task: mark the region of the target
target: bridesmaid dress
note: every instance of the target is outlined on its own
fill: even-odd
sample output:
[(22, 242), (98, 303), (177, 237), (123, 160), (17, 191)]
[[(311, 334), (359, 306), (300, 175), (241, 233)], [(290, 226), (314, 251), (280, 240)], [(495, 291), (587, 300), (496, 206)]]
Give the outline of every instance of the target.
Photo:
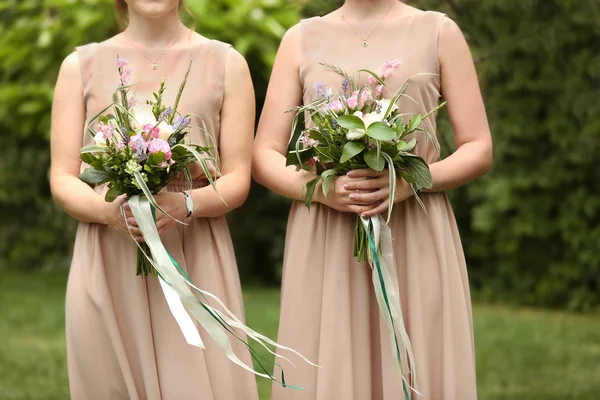
[[(401, 377), (393, 359), (389, 338), (378, 308), (372, 286), (370, 266), (357, 262), (353, 256), (353, 238), (356, 215), (342, 213), (320, 204), (312, 204), (309, 212), (301, 201), (293, 203), (289, 217), (284, 258), (279, 343), (293, 348), (319, 365), (318, 369), (302, 363), (285, 371), (288, 382), (304, 386), (304, 391), (292, 392), (273, 385), (273, 400), (404, 400)], [(444, 193), (422, 193), (421, 197), (429, 215), (424, 214), (414, 197), (395, 205), (390, 225), (394, 241), (394, 251), (406, 328), (412, 343), (415, 357), (417, 384), (422, 397), (412, 393), (412, 399), (433, 400), (473, 400), (477, 398), (471, 308), (466, 264), (456, 223), (449, 201)], [(419, 73), (439, 73), (437, 46), (440, 26), (446, 15), (434, 12), (420, 12), (415, 15), (384, 21), (373, 35), (367, 48), (343, 20), (334, 21), (316, 17), (300, 22), (302, 62), (299, 69), (305, 103), (314, 100), (316, 82), (340, 91), (343, 78), (323, 68), (319, 62), (335, 65), (351, 74), (364, 67), (377, 72), (385, 61), (396, 59), (399, 63), (386, 83), (393, 94), (407, 78)], [(429, 111), (439, 104), (441, 96), (440, 75), (422, 75), (414, 78), (406, 92)], [(430, 164), (440, 158), (431, 142), (427, 145), (424, 137), (418, 137), (417, 152)], [(410, 100), (403, 99), (398, 103), (402, 112), (424, 112)], [(436, 133), (436, 119), (430, 118), (425, 122), (429, 132)], [(365, 84), (369, 76), (361, 73), (359, 83)], [(367, 32), (368, 26), (357, 25), (357, 30)]]
[[(66, 324), (68, 367), (71, 395), (74, 400), (133, 400), (258, 399), (255, 376), (229, 361), (206, 332), (201, 329), (200, 333), (207, 348), (203, 350), (187, 344), (168, 307), (158, 281), (153, 278), (142, 279), (135, 274), (137, 247), (130, 236), (106, 225), (80, 223), (77, 232), (66, 297)], [(135, 90), (138, 103), (145, 103), (158, 88), (161, 78), (166, 77), (165, 103), (172, 104), (191, 59), (193, 64), (180, 104), (182, 112), (192, 114), (192, 127), (200, 127), (202, 117), (218, 146), (226, 59), (230, 46), (220, 42), (212, 41), (167, 50), (159, 60), (158, 69), (152, 70), (150, 62), (136, 49), (120, 45), (112, 39), (102, 43), (95, 43), (77, 48), (83, 81), (87, 121), (110, 103), (119, 80), (115, 63), (118, 56), (129, 59), (134, 69), (132, 82), (138, 84)], [(218, 296), (242, 320), (244, 315), (241, 289), (232, 243), (225, 217), (212, 218), (193, 218), (188, 226), (178, 225), (162, 235), (163, 243), (196, 285)], [(234, 351), (248, 366), (252, 362), (245, 346), (232, 339)], [(170, 181), (166, 191), (188, 190), (184, 179)], [(200, 129), (192, 129), (190, 143), (202, 144), (206, 141)], [(207, 186), (206, 179), (196, 179), (193, 188)], [(92, 144), (92, 138), (83, 131), (84, 145)], [(156, 59), (160, 51), (146, 51), (149, 57)], [(101, 196), (105, 189), (97, 188)]]

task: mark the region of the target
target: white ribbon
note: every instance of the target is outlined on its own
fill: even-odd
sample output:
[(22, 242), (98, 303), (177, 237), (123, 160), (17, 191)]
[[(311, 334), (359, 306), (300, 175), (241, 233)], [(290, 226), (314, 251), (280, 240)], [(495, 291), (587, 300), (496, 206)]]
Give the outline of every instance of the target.
[[(152, 258), (147, 257), (158, 273), (161, 286), (170, 309), (188, 343), (199, 348), (205, 348), (195, 325), (186, 310), (195, 318), (215, 341), (229, 359), (236, 364), (248, 371), (265, 378), (273, 378), (269, 375), (258, 372), (240, 360), (234, 352), (226, 331), (219, 321), (213, 314), (217, 316), (226, 324), (242, 331), (249, 337), (258, 342), (272, 354), (288, 361), (285, 357), (277, 354), (267, 347), (265, 342), (283, 350), (288, 350), (299, 356), (310, 365), (317, 366), (291, 348), (280, 345), (246, 326), (215, 296), (198, 288), (182, 276), (173, 263), (167, 251), (161, 241), (156, 227), (150, 203), (145, 196), (133, 196), (128, 201), (130, 208), (145, 241), (152, 253)], [(210, 298), (214, 300), (223, 308), (224, 312), (218, 310), (213, 307), (198, 300), (194, 295), (190, 287), (198, 291), (205, 299)]]
[[(397, 273), (393, 250), (391, 230), (380, 215), (367, 218), (360, 218), (364, 229), (369, 232), (375, 244), (381, 272), (381, 280), (369, 244), (368, 257), (369, 264), (372, 269), (372, 279), (378, 304), (387, 327), (396, 363), (401, 372), (403, 380), (407, 386), (418, 394), (415, 363), (410, 340), (406, 331), (402, 312)], [(387, 296), (387, 304), (383, 294), (382, 280)], [(372, 226), (372, 231), (370, 231), (369, 221)], [(395, 346), (398, 339), (398, 348)], [(411, 386), (411, 380), (415, 384)]]

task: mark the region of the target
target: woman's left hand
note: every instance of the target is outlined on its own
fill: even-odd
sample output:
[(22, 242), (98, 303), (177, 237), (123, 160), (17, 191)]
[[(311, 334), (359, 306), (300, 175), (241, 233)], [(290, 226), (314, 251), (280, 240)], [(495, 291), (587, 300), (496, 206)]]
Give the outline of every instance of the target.
[[(178, 223), (172, 219), (183, 222), (187, 217), (188, 212), (184, 195), (178, 192), (163, 192), (154, 196), (155, 200), (162, 209), (173, 218), (172, 218), (168, 216), (157, 210), (156, 213), (156, 225), (160, 235)], [(125, 208), (127, 219), (129, 225), (132, 233), (138, 241), (142, 242), (143, 238), (140, 230), (134, 218), (128, 204)]]
[[(350, 171), (347, 175), (351, 178), (350, 182), (345, 184), (345, 189), (354, 192), (348, 196), (358, 204), (373, 204), (373, 208), (362, 213), (361, 216), (366, 218), (380, 214), (388, 210), (389, 204), (390, 187), (389, 182), (389, 169), (384, 169), (381, 173), (369, 168), (367, 169), (359, 169)], [(408, 183), (398, 176), (395, 190), (394, 203), (398, 203), (403, 201), (413, 195), (412, 191)]]

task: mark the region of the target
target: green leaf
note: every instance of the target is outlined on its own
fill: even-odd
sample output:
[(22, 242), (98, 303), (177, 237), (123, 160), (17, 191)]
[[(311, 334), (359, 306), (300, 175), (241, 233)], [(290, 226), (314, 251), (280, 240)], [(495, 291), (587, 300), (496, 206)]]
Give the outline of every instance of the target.
[(338, 172), (334, 169), (328, 169), (321, 174), (321, 178), (323, 182), (322, 184), (322, 188), (323, 194), (327, 197), (335, 178)]
[(422, 122), (422, 116), (420, 115), (416, 115), (412, 117), (409, 123), (408, 133), (411, 133), (415, 131), (419, 126)]
[(427, 163), (420, 157), (412, 155), (414, 156), (405, 158), (405, 161), (407, 172), (414, 180), (414, 184), (415, 183), (424, 188), (432, 188), (432, 179), (429, 167)]
[(93, 163), (96, 159), (92, 154), (88, 153), (83, 153), (80, 155), (80, 159), (85, 163), (89, 165)]
[(408, 142), (403, 141), (399, 141), (397, 147), (398, 151), (406, 152), (410, 152), (413, 151), (416, 146), (417, 142), (415, 138), (414, 138)]
[(149, 155), (148, 158), (148, 164), (153, 165), (158, 165), (162, 163), (164, 161), (165, 155), (162, 151), (158, 151), (158, 152)]
[(286, 161), (286, 166), (294, 165), (300, 168), (309, 160), (313, 157), (314, 153), (313, 147), (308, 149), (304, 149), (297, 152), (295, 151), (290, 151), (287, 156)]
[(105, 201), (110, 202), (114, 201), (117, 197), (121, 195), (122, 194), (115, 189), (114, 188), (110, 188), (107, 192), (105, 196)]
[(306, 184), (306, 189), (305, 204), (307, 208), (310, 208), (310, 206), (314, 192), (318, 183), (321, 178), (322, 177), (318, 176)]
[(111, 177), (110, 174), (105, 171), (92, 168), (86, 168), (83, 173), (80, 174), (79, 178), (84, 182), (93, 187), (98, 185), (109, 181)]
[(350, 141), (345, 144), (342, 150), (342, 154), (340, 159), (340, 163), (344, 163), (362, 152), (365, 148), (365, 142), (360, 142)]
[(378, 81), (379, 84), (385, 87), (386, 86), (385, 83), (379, 75), (372, 71), (367, 69), (361, 69), (357, 72), (365, 72), (369, 74)]
[(344, 116), (340, 116), (337, 120), (337, 123), (342, 127), (348, 129), (365, 129), (365, 126), (362, 120), (358, 117), (354, 115), (342, 115)]
[(385, 167), (385, 160), (381, 154), (377, 149), (373, 149), (364, 154), (364, 158), (367, 165), (374, 170), (381, 172)]
[(389, 224), (394, 204), (394, 200), (395, 196), (397, 179), (393, 161), (391, 156), (386, 153), (382, 153), (383, 158), (386, 160), (388, 166), (389, 174), (389, 185), (390, 189), (389, 194), (387, 223)]
[(384, 141), (390, 141), (397, 137), (391, 127), (386, 124), (382, 122), (373, 122), (368, 128), (366, 132), (367, 136), (377, 140)]

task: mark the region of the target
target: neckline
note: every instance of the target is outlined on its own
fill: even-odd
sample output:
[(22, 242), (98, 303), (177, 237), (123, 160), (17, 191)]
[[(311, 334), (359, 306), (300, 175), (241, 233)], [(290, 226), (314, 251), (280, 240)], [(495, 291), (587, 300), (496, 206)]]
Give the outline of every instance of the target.
[(182, 46), (172, 47), (165, 49), (155, 48), (157, 49), (143, 48), (144, 47), (137, 48), (131, 45), (124, 44), (118, 43), (108, 43), (108, 41), (101, 42), (97, 42), (94, 44), (101, 46), (110, 48), (125, 49), (130, 50), (137, 51), (141, 50), (145, 52), (151, 53), (166, 52), (164, 53), (179, 51), (195, 50), (198, 47), (213, 43), (216, 40), (212, 39), (206, 39), (208, 40), (192, 44), (190, 43)]
[[(418, 13), (409, 14), (409, 15), (398, 16), (392, 19), (387, 19), (382, 22), (392, 23), (397, 22), (404, 20), (414, 18), (425, 14), (429, 11), (422, 11)], [(327, 19), (321, 16), (316, 16), (319, 20), (332, 25), (336, 24), (340, 24), (345, 21), (342, 19), (337, 20), (331, 19)], [(351, 23), (354, 26), (360, 26), (373, 23), (373, 21), (359, 21)]]

